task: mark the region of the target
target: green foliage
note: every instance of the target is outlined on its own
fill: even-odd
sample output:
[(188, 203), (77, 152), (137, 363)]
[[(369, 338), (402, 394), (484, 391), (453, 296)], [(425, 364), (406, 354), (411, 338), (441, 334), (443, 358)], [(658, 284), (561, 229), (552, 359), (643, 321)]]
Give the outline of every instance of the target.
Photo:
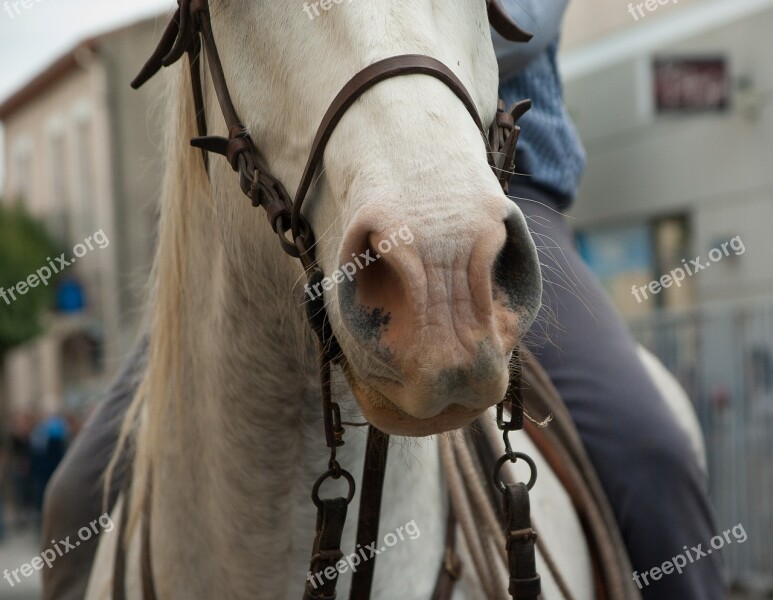
[(46, 230), (43, 224), (31, 217), (21, 205), (7, 206), (0, 201), (0, 288), (5, 289), (10, 305), (0, 295), (0, 358), (11, 348), (32, 338), (41, 331), (41, 320), (46, 311), (51, 308), (56, 288), (51, 280), (47, 286), (41, 285), (29, 289), (25, 295), (16, 294), (17, 300), (13, 301), (7, 290), (12, 289), (20, 282), (24, 282), (39, 269), (47, 265), (49, 257), (53, 258), (59, 254), (58, 246)]

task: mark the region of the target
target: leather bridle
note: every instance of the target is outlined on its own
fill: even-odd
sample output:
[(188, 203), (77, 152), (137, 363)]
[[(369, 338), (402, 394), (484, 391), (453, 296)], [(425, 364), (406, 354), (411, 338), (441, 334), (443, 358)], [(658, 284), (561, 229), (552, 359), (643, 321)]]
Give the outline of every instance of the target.
[[(375, 85), (394, 77), (416, 74), (428, 75), (442, 82), (463, 103), (484, 138), (490, 165), (506, 193), (514, 169), (515, 151), (520, 129), (515, 123), (530, 107), (530, 100), (519, 102), (506, 112), (503, 101), (499, 100), (495, 121), (487, 131), (467, 90), (450, 68), (431, 56), (411, 54), (390, 57), (367, 66), (352, 77), (333, 100), (318, 129), (296, 193), (292, 200), (282, 183), (264, 167), (257, 148), (233, 104), (212, 28), (208, 0), (178, 0), (178, 7), (153, 54), (131, 85), (138, 89), (164, 66), (169, 66), (188, 54), (198, 134), (190, 143), (201, 150), (205, 168), (209, 171), (209, 153), (222, 154), (239, 177), (240, 188), (254, 206), (263, 208), (284, 252), (301, 261), (311, 287), (323, 280), (323, 273), (316, 260), (314, 233), (302, 210), (327, 144), (339, 122), (354, 102)], [(342, 445), (344, 430), (338, 405), (333, 401), (330, 386), (331, 365), (347, 361), (331, 330), (325, 309), (323, 295), (307, 302), (307, 317), (321, 344), (321, 380), (325, 437), (330, 453), (329, 468), (315, 483), (311, 496), (318, 509), (317, 529), (310, 570), (312, 574), (331, 569), (343, 558), (340, 546), (348, 505), (354, 496), (355, 480), (336, 460), (336, 448)], [(529, 458), (512, 450), (507, 434), (522, 427), (523, 409), (520, 397), (520, 369), (516, 369), (505, 399), (498, 407), (498, 424), (504, 435), (506, 451), (495, 467), (494, 480), (504, 496), (508, 553), (510, 557), (510, 593), (513, 598), (528, 600), (540, 595), (539, 577), (534, 569), (534, 533), (529, 523), (528, 492), (534, 482), (505, 485), (499, 478), (499, 470), (507, 460), (527, 459), (535, 478), (536, 472)], [(357, 541), (364, 548), (377, 538), (389, 436), (370, 426), (368, 439)], [(208, 135), (201, 72), (202, 48), (205, 55), (216, 96), (228, 130), (228, 137)], [(487, 0), (490, 24), (502, 35), (511, 41), (526, 42), (533, 36), (519, 28), (496, 0)], [(145, 600), (157, 598), (150, 565), (150, 493), (146, 491), (141, 564)], [(351, 599), (369, 599), (376, 558), (369, 559), (353, 576)], [(336, 596), (337, 574), (316, 584), (308, 579), (303, 600), (333, 600)], [(124, 599), (125, 539), (120, 534), (113, 580), (114, 600)], [(346, 480), (350, 486), (347, 497), (320, 499), (320, 486), (329, 478)], [(449, 597), (456, 575), (448, 565), (448, 552), (434, 597)], [(124, 509), (129, 504), (129, 494), (125, 492)], [(453, 532), (448, 550), (453, 553)], [(510, 412), (510, 420), (505, 419), (505, 408)]]

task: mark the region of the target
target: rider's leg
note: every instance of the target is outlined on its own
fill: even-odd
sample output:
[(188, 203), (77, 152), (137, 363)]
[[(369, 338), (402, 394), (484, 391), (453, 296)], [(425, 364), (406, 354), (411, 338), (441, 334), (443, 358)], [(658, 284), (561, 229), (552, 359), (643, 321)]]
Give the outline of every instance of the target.
[[(104, 473), (115, 449), (121, 422), (135, 392), (145, 355), (146, 343), (142, 342), (138, 346), (127, 368), (92, 415), (76, 439), (52, 478), (47, 489), (44, 503), (42, 543), (44, 549), (53, 547), (52, 541), (59, 542), (69, 537), (72, 545), (77, 540), (81, 544), (53, 559), (51, 568), (43, 569), (43, 600), (80, 600), (84, 597), (92, 564), (101, 536), (93, 536), (87, 541), (80, 540), (76, 534), (81, 527), (88, 527), (103, 514), (102, 498)], [(110, 510), (121, 488), (123, 470), (119, 467), (111, 487)], [(116, 535), (115, 530), (109, 533), (100, 528), (101, 535)]]
[(534, 187), (519, 186), (511, 189), (511, 195), (535, 200), (515, 200), (523, 210), (539, 250), (545, 284), (542, 311), (527, 338), (527, 346), (537, 356), (569, 408), (587, 450), (609, 498), (646, 600), (711, 600), (724, 598), (720, 561), (717, 552), (688, 563), (681, 574), (664, 575), (653, 581), (649, 571), (700, 543), (705, 551), (710, 538), (722, 532), (716, 528), (707, 496), (706, 479), (684, 432), (677, 424), (637, 355), (637, 345), (600, 285), (577, 254), (572, 232), (556, 210), (558, 203)]

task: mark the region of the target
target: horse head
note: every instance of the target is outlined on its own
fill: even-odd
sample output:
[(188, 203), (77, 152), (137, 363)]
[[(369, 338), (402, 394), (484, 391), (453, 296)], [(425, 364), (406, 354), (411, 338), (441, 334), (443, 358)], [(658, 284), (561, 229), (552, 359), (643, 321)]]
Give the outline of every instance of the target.
[[(521, 212), (504, 194), (488, 162), (485, 141), (462, 101), (436, 78), (415, 74), (387, 79), (370, 89), (349, 108), (332, 134), (303, 212), (315, 233), (317, 260), (327, 278), (303, 293), (307, 300), (323, 294), (330, 324), (345, 356), (344, 371), (366, 419), (385, 432), (403, 435), (427, 435), (463, 426), (503, 399), (509, 379), (509, 364), (514, 349), (531, 324), (540, 305), (541, 281), (536, 250)], [(340, 2), (213, 0), (210, 4), (212, 26), (232, 101), (270, 171), (292, 192), (298, 185), (317, 127), (336, 94), (355, 73), (384, 58), (404, 54), (428, 55), (446, 64), (466, 87), (484, 124), (494, 120), (498, 96), (498, 71), (489, 31), (485, 0), (450, 2), (416, 0), (388, 3), (348, 0)], [(217, 205), (218, 218), (228, 222), (237, 239), (229, 248), (255, 245), (254, 220), (243, 218), (244, 205)], [(225, 198), (236, 183), (225, 160), (211, 164), (213, 196)], [(222, 121), (217, 104), (209, 93), (207, 116), (210, 122)]]

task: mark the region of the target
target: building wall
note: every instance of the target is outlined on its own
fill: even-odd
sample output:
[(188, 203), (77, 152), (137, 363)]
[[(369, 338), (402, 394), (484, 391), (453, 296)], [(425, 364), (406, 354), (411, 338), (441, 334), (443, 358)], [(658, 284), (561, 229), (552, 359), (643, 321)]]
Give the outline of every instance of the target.
[[(767, 9), (579, 77), (566, 83), (567, 104), (588, 151), (589, 163), (574, 214), (578, 228), (631, 224), (670, 214), (687, 214), (691, 232), (691, 256), (706, 256), (718, 243), (740, 235), (747, 250), (742, 257), (722, 261), (694, 278), (696, 303), (705, 304), (741, 299), (748, 300), (773, 297), (773, 270), (770, 266), (768, 225), (773, 222), (773, 102), (773, 67), (768, 60), (773, 52), (773, 10)], [(652, 103), (651, 59), (655, 55), (727, 55), (735, 82), (734, 105), (727, 113), (667, 117), (654, 115)], [(740, 81), (752, 82), (751, 88)]]
[[(630, 2), (622, 0), (571, 0), (568, 5), (566, 16), (566, 25), (563, 36), (563, 44), (566, 49), (575, 48), (604, 36), (624, 31), (642, 24), (668, 18), (676, 12), (701, 2), (705, 3), (713, 0), (659, 0), (656, 9), (650, 12), (643, 7), (646, 16), (641, 18), (641, 12), (635, 10), (636, 5), (645, 4), (645, 0), (634, 0)], [(629, 11), (629, 5), (634, 5), (634, 16)]]
[[(71, 256), (73, 245), (101, 230), (110, 242), (108, 247), (90, 252), (66, 271), (85, 285), (89, 307), (85, 314), (72, 317), (56, 315), (42, 337), (12, 352), (7, 361), (10, 403), (14, 410), (35, 410), (50, 412), (61, 406), (66, 397), (75, 398), (75, 405), (104, 385), (117, 369), (136, 338), (144, 291), (154, 251), (157, 207), (162, 172), (160, 160), (162, 81), (153, 82), (137, 93), (129, 87), (130, 80), (155, 47), (159, 31), (155, 20), (148, 20), (99, 38), (93, 51), (77, 50), (79, 66), (7, 118), (5, 122), (6, 174), (4, 194), (8, 199), (21, 198), (33, 214), (46, 220)], [(93, 372), (90, 367), (89, 338), (95, 332), (103, 338), (103, 371)], [(80, 362), (70, 354), (79, 347)]]
[[(112, 200), (108, 184), (109, 164), (105, 151), (108, 146), (106, 133), (99, 123), (104, 119), (105, 103), (103, 77), (99, 64), (93, 61), (93, 57), (83, 56), (84, 68), (74, 71), (66, 78), (9, 117), (5, 122), (6, 160), (6, 177), (4, 195), (9, 198), (21, 197), (32, 213), (46, 219), (62, 218), (64, 212), (81, 215), (90, 211), (100, 213)], [(69, 238), (80, 237), (83, 226), (74, 218), (67, 228), (60, 232)], [(84, 156), (80, 150), (84, 133), (90, 148), (89, 156)], [(89, 173), (86, 182), (80, 176), (81, 172)]]
[[(20, 199), (32, 214), (44, 220), (57, 238), (68, 257), (72, 257), (72, 247), (101, 229), (111, 241), (115, 233), (113, 223), (112, 167), (110, 157), (109, 120), (104, 70), (96, 56), (85, 50), (79, 53), (79, 67), (7, 118), (5, 122), (6, 164), (5, 197), (10, 201)], [(65, 391), (62, 380), (62, 335), (55, 323), (79, 321), (77, 317), (57, 316), (41, 337), (13, 351), (8, 358), (8, 383), (11, 410), (37, 410), (46, 413), (53, 412), (62, 405)], [(116, 289), (115, 278), (116, 248), (112, 244), (104, 249), (95, 249), (67, 269), (66, 276), (77, 278), (85, 288), (90, 332), (103, 337), (105, 356), (118, 354), (119, 317), (111, 291)]]
[(168, 73), (162, 73), (138, 90), (133, 90), (129, 84), (154, 49), (166, 20), (165, 15), (157, 20), (149, 20), (111, 35), (100, 47), (100, 56), (107, 75), (107, 93), (109, 110), (112, 117), (110, 124), (111, 153), (114, 170), (113, 174), (114, 218), (118, 225), (117, 286), (120, 291), (118, 299), (123, 333), (122, 344), (124, 351), (133, 342), (155, 249), (158, 215), (158, 199), (160, 195), (163, 170), (162, 142), (166, 93), (164, 88), (168, 82)]
[[(102, 228), (110, 237), (112, 216), (111, 166), (108, 151), (110, 144), (106, 124), (108, 120), (103, 69), (93, 55), (83, 55), (82, 67), (6, 120), (6, 182), (4, 195), (10, 199), (20, 198), (32, 214), (43, 219), (71, 256), (71, 247)], [(112, 315), (101, 294), (102, 287), (109, 286), (115, 260), (114, 250), (109, 247), (89, 255), (69, 269), (86, 283), (95, 312), (115, 328), (116, 315)]]

